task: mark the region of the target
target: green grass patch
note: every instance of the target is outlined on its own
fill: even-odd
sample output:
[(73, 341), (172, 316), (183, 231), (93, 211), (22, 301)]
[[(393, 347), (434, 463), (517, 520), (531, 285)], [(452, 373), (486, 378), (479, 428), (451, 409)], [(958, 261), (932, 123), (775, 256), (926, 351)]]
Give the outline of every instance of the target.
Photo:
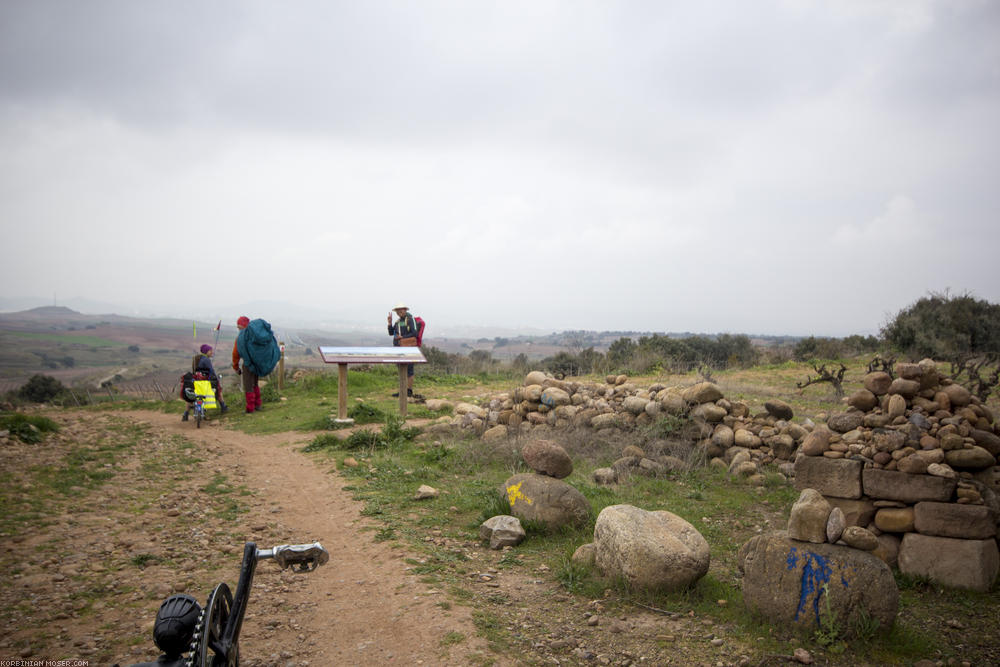
[(46, 434), (56, 432), (59, 428), (57, 423), (47, 417), (36, 415), (29, 415), (21, 413), (13, 413), (0, 416), (0, 430), (8, 430), (10, 434), (27, 444), (34, 444), (40, 442)]

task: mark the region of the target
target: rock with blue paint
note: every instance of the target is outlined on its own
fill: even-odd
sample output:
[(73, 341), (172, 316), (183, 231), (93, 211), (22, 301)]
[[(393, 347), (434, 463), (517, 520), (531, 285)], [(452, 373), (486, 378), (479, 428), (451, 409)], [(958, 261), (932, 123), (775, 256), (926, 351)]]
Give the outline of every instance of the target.
[(849, 637), (856, 631), (861, 620), (866, 617), (878, 621), (880, 630), (888, 631), (894, 623), (898, 608), (899, 594), (893, 575), (888, 565), (870, 552), (839, 545), (806, 543), (791, 539), (785, 531), (779, 531), (753, 537), (739, 550), (737, 562), (743, 575), (742, 586), (744, 602), (748, 609), (775, 623), (788, 624), (807, 630), (820, 629), (828, 618)]

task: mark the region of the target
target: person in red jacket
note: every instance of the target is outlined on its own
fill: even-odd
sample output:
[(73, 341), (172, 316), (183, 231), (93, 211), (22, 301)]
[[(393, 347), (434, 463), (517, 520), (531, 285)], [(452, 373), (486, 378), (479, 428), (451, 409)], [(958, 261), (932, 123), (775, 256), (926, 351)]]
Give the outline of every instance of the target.
[[(235, 340), (232, 355), (232, 368), (241, 376), (243, 389), (246, 401), (245, 406), (245, 412), (249, 414), (262, 409), (262, 402), (258, 376), (247, 367), (245, 359), (241, 370), (240, 363), (241, 358)], [(237, 326), (240, 331), (246, 329), (250, 321), (248, 317), (242, 315), (237, 321)]]

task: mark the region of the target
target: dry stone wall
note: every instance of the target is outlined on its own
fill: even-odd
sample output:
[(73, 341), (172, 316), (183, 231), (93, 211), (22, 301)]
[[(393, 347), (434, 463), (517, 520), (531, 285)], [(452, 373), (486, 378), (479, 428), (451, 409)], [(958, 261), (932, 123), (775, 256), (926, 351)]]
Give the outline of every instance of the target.
[(996, 545), (997, 523), (1000, 518), (1000, 468), (996, 457), (1000, 454), (1000, 437), (993, 413), (965, 388), (940, 376), (932, 359), (916, 364), (897, 364), (898, 379), (883, 372), (871, 373), (864, 378), (864, 388), (847, 399), (849, 410), (830, 416), (825, 425), (816, 429), (801, 449), (794, 466), (795, 486), (800, 489), (814, 488), (844, 513), (848, 525), (866, 527), (879, 538), (878, 555), (905, 573), (924, 576), (947, 586), (987, 591), (1000, 571), (1000, 554)]

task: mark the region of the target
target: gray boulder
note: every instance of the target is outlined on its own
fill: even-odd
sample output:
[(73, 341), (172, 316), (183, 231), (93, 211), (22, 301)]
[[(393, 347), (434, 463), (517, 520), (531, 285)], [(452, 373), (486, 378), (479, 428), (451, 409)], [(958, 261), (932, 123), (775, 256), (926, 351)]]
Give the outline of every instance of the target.
[(481, 540), (488, 541), (491, 549), (498, 550), (506, 546), (515, 546), (521, 543), (525, 538), (526, 534), (520, 522), (516, 517), (508, 515), (498, 515), (484, 521), (479, 528), (479, 535)]
[(511, 507), (511, 514), (524, 521), (529, 520), (541, 523), (550, 529), (557, 529), (569, 525), (583, 525), (589, 520), (592, 511), (588, 501), (577, 489), (560, 480), (532, 473), (521, 473), (510, 478), (505, 482), (503, 490)]
[[(739, 551), (737, 562), (744, 575), (742, 583), (744, 602), (749, 609), (778, 624), (788, 624), (809, 630), (819, 628), (824, 620), (829, 620), (850, 634), (863, 614), (878, 621), (880, 632), (886, 632), (893, 625), (898, 608), (899, 594), (891, 571), (887, 564), (869, 552), (833, 544), (806, 544), (792, 540), (782, 531), (752, 537)], [(828, 612), (833, 618), (823, 619)]]
[(688, 587), (707, 573), (710, 561), (708, 542), (690, 523), (667, 511), (646, 511), (630, 505), (615, 505), (604, 508), (597, 519), (595, 526), (595, 563), (605, 575), (622, 578), (632, 586), (648, 590), (673, 591)]

